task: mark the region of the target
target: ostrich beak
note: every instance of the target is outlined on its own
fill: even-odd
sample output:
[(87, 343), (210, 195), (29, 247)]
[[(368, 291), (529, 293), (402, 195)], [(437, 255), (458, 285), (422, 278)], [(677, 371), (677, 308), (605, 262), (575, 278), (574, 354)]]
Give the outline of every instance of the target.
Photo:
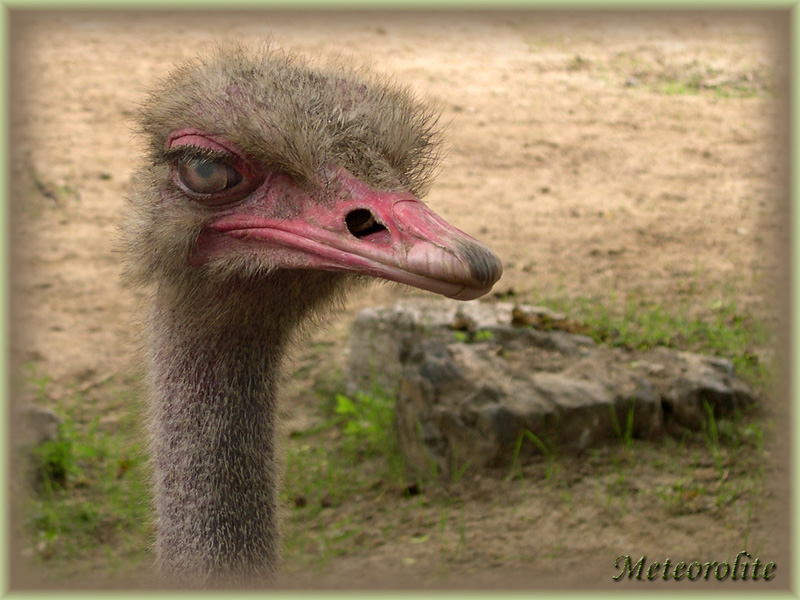
[[(437, 215), (410, 192), (378, 192), (343, 169), (336, 169), (334, 198), (314, 199), (290, 181), (274, 178), (243, 203), (216, 218), (200, 238), (196, 257), (201, 263), (214, 258), (216, 248), (242, 244), (241, 251), (252, 253), (254, 248), (263, 248), (263, 254), (275, 268), (304, 268), (346, 272), (383, 278), (461, 300), (475, 299), (489, 292), (502, 273), (501, 262), (490, 250)], [(288, 213), (292, 216), (282, 218), (276, 215)]]

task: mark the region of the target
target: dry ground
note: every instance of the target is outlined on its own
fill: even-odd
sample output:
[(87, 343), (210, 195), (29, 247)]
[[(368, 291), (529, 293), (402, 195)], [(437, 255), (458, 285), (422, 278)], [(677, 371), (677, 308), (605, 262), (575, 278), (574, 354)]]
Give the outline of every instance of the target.
[[(786, 194), (785, 47), (788, 16), (702, 14), (376, 13), (129, 14), (25, 13), (12, 13), (12, 258), (12, 360), (15, 371), (26, 364), (51, 377), (50, 398), (56, 403), (76, 384), (106, 421), (126, 410), (96, 390), (108, 380), (130, 388), (138, 375), (132, 321), (134, 298), (119, 288), (116, 229), (131, 175), (140, 153), (130, 120), (146, 89), (176, 64), (231, 36), (251, 41), (267, 38), (312, 57), (337, 53), (390, 74), (441, 105), (447, 126), (447, 157), (427, 202), (451, 222), (485, 242), (500, 255), (506, 270), (495, 290), (532, 302), (554, 296), (597, 298), (612, 305), (630, 296), (673, 306), (686, 302), (696, 315), (708, 314), (715, 302), (735, 300), (738, 307), (768, 319), (784, 310), (778, 292)], [(351, 551), (334, 557), (316, 576), (318, 586), (392, 582), (408, 585), (540, 584), (591, 587), (610, 582), (614, 557), (623, 554), (724, 560), (739, 550), (747, 526), (752, 546), (767, 555), (778, 555), (785, 540), (773, 527), (772, 512), (744, 516), (734, 503), (725, 510), (669, 514), (652, 509), (653, 495), (621, 508), (596, 501), (597, 483), (614, 476), (616, 465), (597, 461), (565, 461), (560, 468), (572, 482), (567, 493), (540, 478), (522, 486), (480, 477), (456, 491), (458, 508), (443, 516), (441, 505), (404, 505), (396, 539), (388, 544), (378, 535), (387, 513), (361, 498), (332, 512), (329, 523), (340, 522), (348, 512), (364, 516), (365, 524)], [(382, 284), (350, 301), (297, 359), (337, 369), (349, 324), (358, 309), (422, 292)], [(289, 388), (285, 411), (289, 423), (305, 423), (315, 409), (306, 399), (309, 382)], [(286, 564), (286, 586), (307, 585), (297, 564)], [(638, 488), (658, 487), (646, 474), (633, 469), (630, 477)], [(644, 450), (642, 463), (657, 461), (658, 449)], [(424, 542), (447, 521), (437, 545)]]

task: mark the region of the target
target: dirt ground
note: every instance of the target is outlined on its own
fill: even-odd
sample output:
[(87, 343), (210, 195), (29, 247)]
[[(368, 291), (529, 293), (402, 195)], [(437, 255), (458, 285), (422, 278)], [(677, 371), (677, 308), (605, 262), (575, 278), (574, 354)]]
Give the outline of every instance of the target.
[[(597, 298), (610, 303), (632, 296), (670, 306), (687, 301), (695, 314), (707, 315), (715, 303), (735, 299), (738, 307), (768, 319), (786, 309), (776, 289), (782, 274), (787, 177), (786, 83), (788, 15), (572, 13), (232, 13), (40, 13), (12, 12), (12, 153), (12, 370), (33, 364), (37, 373), (50, 375), (53, 401), (68, 389), (111, 380), (130, 386), (138, 374), (132, 292), (120, 289), (116, 231), (131, 175), (141, 157), (131, 118), (145, 91), (174, 65), (225, 39), (272, 40), (310, 57), (338, 54), (390, 74), (443, 108), (448, 153), (426, 202), (452, 223), (486, 243), (501, 257), (505, 272), (495, 291), (529, 302), (552, 296)], [(465, 511), (471, 549), (449, 565), (447, 583), (468, 586), (490, 571), (489, 584), (592, 586), (609, 583), (618, 554), (674, 552), (721, 560), (738, 550), (736, 525), (705, 513), (652, 522), (644, 505), (619, 519), (610, 513), (569, 516), (553, 491), (524, 520), (509, 507), (526, 503), (538, 490), (477, 481)], [(437, 519), (430, 515), (412, 523), (405, 539), (337, 558), (319, 578), (320, 585), (344, 585), (367, 578), (421, 585), (435, 569), (423, 544), (409, 544)], [(392, 285), (376, 285), (330, 317), (327, 329), (312, 334), (314, 353), (298, 350), (298, 359), (337, 367), (349, 324), (360, 307), (385, 304), (421, 292)], [(302, 423), (313, 409), (297, 385), (287, 390), (286, 421)], [(758, 544), (768, 555), (776, 545), (765, 515)], [(126, 410), (88, 394), (102, 413)], [(289, 565), (286, 585), (299, 586)], [(557, 543), (562, 560), (547, 558)], [(528, 557), (511, 562), (491, 556)]]

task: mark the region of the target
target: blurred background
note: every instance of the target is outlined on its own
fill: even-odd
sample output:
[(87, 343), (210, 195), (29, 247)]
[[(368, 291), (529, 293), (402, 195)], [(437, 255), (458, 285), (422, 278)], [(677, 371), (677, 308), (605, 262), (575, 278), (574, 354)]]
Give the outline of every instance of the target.
[(788, 201), (788, 13), (315, 12), (11, 12), (10, 208), (12, 402), (42, 409), (43, 443), (12, 450), (25, 475), (15, 489), (13, 564), (15, 583), (62, 586), (143, 584), (152, 556), (140, 361), (137, 357), (137, 293), (120, 288), (117, 230), (133, 170), (143, 159), (133, 117), (148, 88), (179, 64), (227, 39), (266, 40), (315, 60), (338, 57), (386, 74), (442, 108), (447, 153), (427, 201), (440, 215), (492, 248), (504, 262), (504, 275), (487, 301), (537, 304), (561, 312), (599, 343), (638, 349), (662, 345), (728, 358), (761, 401), (759, 410), (681, 437), (624, 441), (577, 456), (549, 454), (490, 472), (464, 472), (444, 480), (409, 475), (394, 438), (392, 394), (350, 398), (345, 394), (349, 329), (359, 309), (426, 295), (394, 284), (376, 284), (338, 309), (295, 352), (281, 410), (286, 429), (285, 554), (280, 584), (290, 587), (453, 586), (576, 587), (611, 586), (616, 556), (728, 561), (743, 549), (779, 564), (776, 577), (785, 583), (787, 468), (782, 448), (788, 403), (780, 362), (786, 357)]

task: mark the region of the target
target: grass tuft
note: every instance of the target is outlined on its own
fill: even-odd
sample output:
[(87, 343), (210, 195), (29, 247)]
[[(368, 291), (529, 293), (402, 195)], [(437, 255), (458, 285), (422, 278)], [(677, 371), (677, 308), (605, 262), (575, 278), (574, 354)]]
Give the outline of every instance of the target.
[(734, 300), (716, 301), (710, 305), (706, 317), (690, 316), (688, 306), (679, 305), (671, 308), (635, 297), (629, 297), (621, 310), (588, 298), (546, 300), (539, 303), (559, 312), (572, 315), (573, 320), (580, 322), (579, 328), (599, 343), (636, 350), (645, 350), (660, 346), (693, 351), (728, 358), (733, 364), (737, 374), (750, 384), (764, 389), (774, 381), (773, 367), (761, 359), (754, 349), (771, 347), (772, 334), (767, 323), (744, 310), (740, 310)]
[[(101, 425), (99, 416), (86, 419), (81, 407), (84, 403), (83, 395), (75, 393), (56, 414), (62, 419), (56, 439), (44, 443), (31, 451), (35, 487), (24, 507), (24, 527), (29, 537), (23, 553), (38, 563), (49, 565), (56, 570), (64, 568), (80, 571), (89, 566), (80, 564), (83, 559), (89, 563), (98, 559), (129, 563), (142, 561), (147, 556), (151, 531), (149, 484), (145, 454), (132, 416), (126, 418), (117, 432), (109, 431)], [(44, 396), (48, 379), (43, 378), (33, 382)]]

